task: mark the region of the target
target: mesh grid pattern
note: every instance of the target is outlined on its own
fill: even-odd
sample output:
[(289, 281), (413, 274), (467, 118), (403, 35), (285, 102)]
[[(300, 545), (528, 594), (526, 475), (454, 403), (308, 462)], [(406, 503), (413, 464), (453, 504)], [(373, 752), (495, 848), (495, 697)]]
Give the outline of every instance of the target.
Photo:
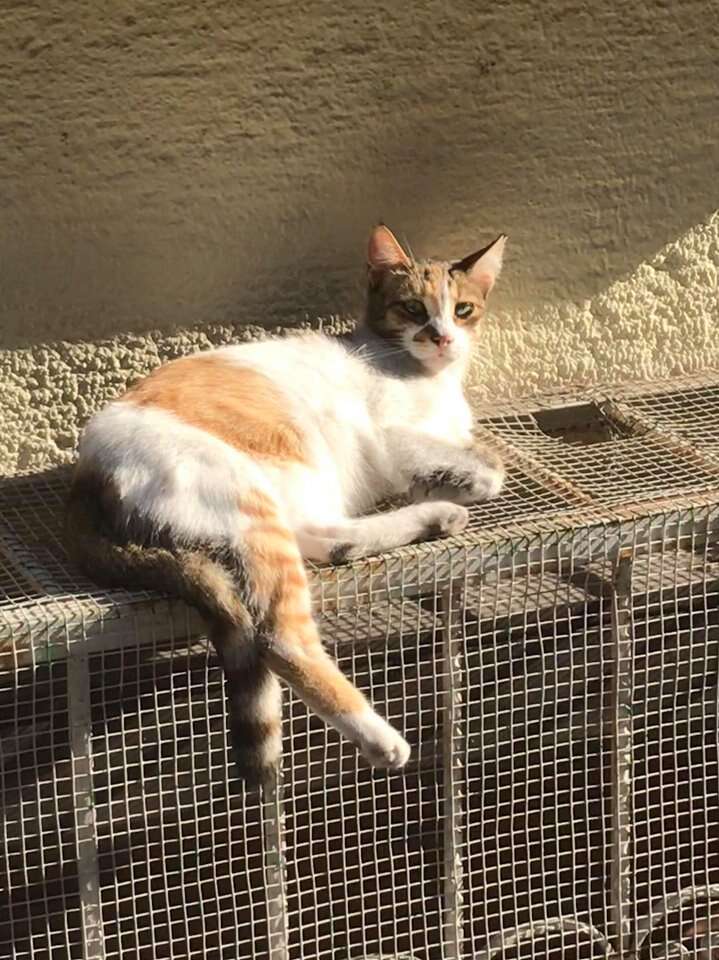
[(218, 667), (210, 660), (206, 644), (180, 639), (156, 643), (144, 636), (134, 645), (118, 651), (93, 654), (89, 664), (92, 709), (94, 806), (97, 826), (99, 887), (106, 957), (267, 956), (268, 942), (263, 862), (264, 850), (263, 811), (257, 799), (235, 788), (226, 747), (223, 687)]
[(312, 568), (314, 602), (323, 636), (342, 668), (411, 742), (413, 757), (403, 773), (389, 774), (365, 768), (355, 751), (290, 696), (285, 705), (285, 751), (277, 782), (261, 792), (246, 790), (234, 776), (227, 743), (222, 678), (197, 616), (177, 601), (148, 593), (106, 592), (79, 578), (62, 551), (59, 520), (69, 473), (63, 469), (0, 481), (0, 956), (25, 959), (248, 958), (252, 960), (473, 960), (609, 956), (711, 958), (719, 942), (719, 551), (719, 386), (697, 381), (594, 393), (565, 404), (533, 402), (479, 415), (478, 434), (501, 450), (509, 466), (507, 489), (497, 501), (473, 509), (470, 527), (456, 539), (417, 546), (351, 565)]
[(719, 460), (719, 440), (717, 436), (716, 423), (719, 416), (719, 388), (715, 385), (689, 386), (682, 390), (643, 396), (631, 396), (624, 398), (624, 403), (630, 412), (643, 418), (654, 427), (674, 433), (694, 444), (700, 445), (706, 455), (710, 455), (714, 460)]

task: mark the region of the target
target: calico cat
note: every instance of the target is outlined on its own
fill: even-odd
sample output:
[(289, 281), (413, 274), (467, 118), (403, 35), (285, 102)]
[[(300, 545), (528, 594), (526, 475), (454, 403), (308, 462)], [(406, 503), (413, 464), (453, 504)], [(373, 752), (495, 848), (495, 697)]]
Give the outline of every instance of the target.
[[(503, 468), (497, 456), (472, 444), (472, 418), (461, 387), (489, 293), (501, 269), (505, 236), (460, 261), (418, 260), (408, 255), (387, 227), (380, 225), (371, 234), (368, 255), (369, 286), (365, 318), (347, 340), (312, 333), (202, 352), (162, 366), (95, 415), (84, 429), (66, 517), (67, 549), (90, 578), (105, 584), (158, 589), (181, 596), (202, 611), (226, 678), (232, 740), (239, 771), (249, 781), (264, 779), (277, 763), (281, 749), (281, 697), (277, 676), (287, 682), (311, 709), (353, 742), (372, 765), (397, 769), (407, 762), (411, 747), (373, 709), (324, 651), (312, 613), (304, 560), (343, 562), (427, 539), (457, 534), (468, 524), (467, 504), (497, 496), (503, 482)], [(411, 504), (383, 514), (370, 512), (381, 500), (406, 496)]]

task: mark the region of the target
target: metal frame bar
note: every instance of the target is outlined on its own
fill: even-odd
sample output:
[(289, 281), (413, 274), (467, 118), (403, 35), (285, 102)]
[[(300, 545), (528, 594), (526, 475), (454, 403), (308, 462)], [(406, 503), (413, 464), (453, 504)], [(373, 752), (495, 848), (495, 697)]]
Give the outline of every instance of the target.
[(283, 787), (281, 770), (278, 769), (277, 775), (262, 786), (262, 806), (264, 841), (264, 866), (265, 884), (268, 912), (269, 960), (289, 960), (289, 935), (287, 915), (286, 876), (284, 849), (284, 830)]
[(81, 905), (85, 960), (105, 960), (105, 950), (100, 889), (97, 834), (93, 798), (89, 657), (87, 649), (80, 644), (74, 644), (69, 647), (67, 672), (68, 712), (70, 730), (73, 804), (77, 852), (79, 893)]
[[(443, 802), (444, 812), (443, 835), (444, 865), (444, 944), (448, 960), (459, 960), (463, 955), (463, 867), (461, 854), (462, 832), (466, 802), (466, 787), (463, 745), (466, 739), (462, 693), (464, 688), (461, 653), (461, 623), (455, 623), (453, 608), (455, 594), (454, 581), (450, 579), (449, 588), (441, 593), (441, 611), (443, 638), (443, 663), (442, 676), (444, 715), (442, 719), (443, 755)], [(460, 585), (458, 593), (461, 602), (465, 594)]]
[(631, 616), (632, 575), (634, 556), (632, 548), (622, 548), (615, 559), (612, 583), (612, 679), (609, 724), (612, 742), (612, 769), (611, 774), (612, 796), (611, 885), (612, 911), (616, 951), (622, 957), (630, 941), (632, 922), (632, 788), (633, 744), (632, 692), (632, 670), (633, 662)]

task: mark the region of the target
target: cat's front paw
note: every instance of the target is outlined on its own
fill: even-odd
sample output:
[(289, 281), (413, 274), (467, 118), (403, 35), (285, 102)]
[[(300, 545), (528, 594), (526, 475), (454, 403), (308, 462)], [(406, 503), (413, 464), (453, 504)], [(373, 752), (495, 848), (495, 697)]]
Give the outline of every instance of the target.
[(478, 466), (474, 472), (470, 489), (466, 491), (467, 500), (463, 498), (460, 502), (469, 503), (476, 503), (496, 498), (503, 488), (505, 477), (505, 471), (502, 460), (489, 451), (485, 451)]
[(470, 462), (436, 470), (424, 476), (415, 477), (409, 491), (410, 497), (416, 502), (439, 500), (449, 500), (463, 504), (472, 504), (492, 499), (499, 494), (503, 486), (505, 475), (504, 467), (500, 459), (490, 451), (482, 451), (476, 458), (472, 457)]
[(467, 508), (454, 502), (436, 502), (427, 505), (425, 527), (419, 540), (429, 540), (457, 535), (466, 527), (469, 521), (469, 512)]

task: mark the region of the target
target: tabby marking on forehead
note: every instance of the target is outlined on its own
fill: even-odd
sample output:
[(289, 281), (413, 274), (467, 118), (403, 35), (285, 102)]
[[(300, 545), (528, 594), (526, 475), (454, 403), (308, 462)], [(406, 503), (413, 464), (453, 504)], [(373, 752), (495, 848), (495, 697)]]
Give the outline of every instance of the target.
[[(426, 324), (430, 318), (438, 320), (447, 328), (453, 325), (463, 327), (472, 332), (483, 315), (486, 298), (479, 284), (469, 275), (455, 270), (449, 262), (437, 260), (428, 260), (417, 263), (412, 262), (408, 268), (386, 272), (369, 292), (367, 322), (371, 329), (385, 337), (395, 337), (408, 327)], [(426, 311), (426, 316), (418, 319), (407, 315), (402, 304), (414, 299), (421, 302)], [(466, 302), (472, 304), (473, 309), (469, 317), (459, 318), (455, 316), (455, 305)]]

